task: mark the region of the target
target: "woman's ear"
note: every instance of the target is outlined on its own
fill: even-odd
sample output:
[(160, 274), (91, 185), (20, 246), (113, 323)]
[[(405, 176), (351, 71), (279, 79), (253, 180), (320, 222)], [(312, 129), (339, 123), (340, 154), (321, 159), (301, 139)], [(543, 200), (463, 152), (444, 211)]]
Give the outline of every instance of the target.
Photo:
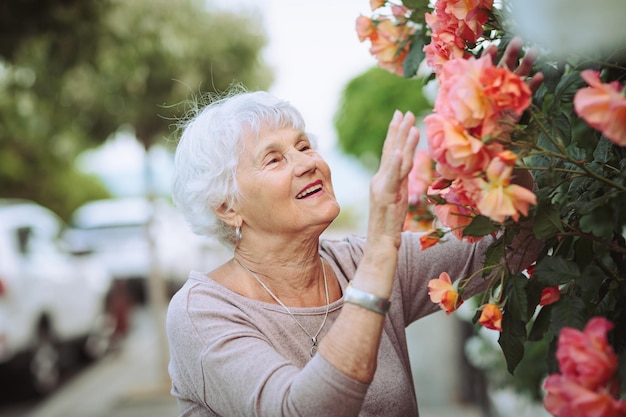
[(225, 223), (233, 227), (241, 225), (241, 219), (235, 208), (228, 206), (225, 202), (223, 204), (213, 210), (218, 218)]

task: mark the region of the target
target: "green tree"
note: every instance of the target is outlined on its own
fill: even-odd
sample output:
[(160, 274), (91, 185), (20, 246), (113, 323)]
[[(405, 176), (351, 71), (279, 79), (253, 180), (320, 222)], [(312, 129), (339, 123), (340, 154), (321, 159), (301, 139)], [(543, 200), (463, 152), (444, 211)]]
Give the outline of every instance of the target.
[[(0, 55), (6, 60), (0, 63), (0, 195), (5, 196), (31, 198), (46, 205), (65, 217), (81, 202), (103, 195), (105, 188), (94, 185), (94, 180), (80, 175), (73, 168), (74, 158), (84, 149), (101, 144), (120, 128), (132, 130), (146, 149), (156, 143), (166, 144), (175, 120), (184, 112), (186, 100), (202, 91), (223, 90), (234, 81), (242, 82), (250, 88), (268, 88), (272, 74), (259, 55), (267, 40), (258, 17), (252, 14), (242, 15), (207, 9), (206, 3), (198, 0), (173, 0), (169, 1), (135, 0), (131, 2), (111, 0), (84, 23), (81, 19), (86, 13), (79, 6), (68, 3), (68, 8), (47, 8), (49, 22), (39, 12), (29, 24), (27, 17), (23, 27), (39, 27), (43, 29), (22, 31), (7, 37), (21, 40), (11, 49), (0, 42)], [(21, 2), (2, 6), (20, 16)], [(68, 186), (69, 177), (78, 182)]]
[(410, 79), (399, 77), (379, 68), (372, 68), (351, 80), (342, 91), (340, 109), (334, 116), (334, 124), (338, 134), (338, 140), (340, 147), (344, 152), (358, 157), (365, 167), (374, 171), (378, 166), (379, 158), (389, 122), (394, 110), (398, 109), (404, 112), (410, 110), (418, 116), (431, 110), (432, 106), (423, 93), (424, 79), (416, 78)]

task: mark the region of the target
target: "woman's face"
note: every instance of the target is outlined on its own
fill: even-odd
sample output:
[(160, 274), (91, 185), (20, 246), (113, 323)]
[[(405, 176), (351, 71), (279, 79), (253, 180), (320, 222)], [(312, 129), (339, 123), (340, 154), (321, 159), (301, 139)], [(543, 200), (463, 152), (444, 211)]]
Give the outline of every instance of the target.
[(292, 128), (262, 129), (258, 138), (248, 135), (244, 140), (244, 149), (241, 155), (237, 172), (237, 179), (242, 197), (238, 204), (238, 212), (242, 216), (245, 226), (261, 233), (280, 234), (298, 233), (325, 229), (338, 215), (339, 207), (334, 194), (329, 166), (312, 146), (310, 140), (304, 132)]

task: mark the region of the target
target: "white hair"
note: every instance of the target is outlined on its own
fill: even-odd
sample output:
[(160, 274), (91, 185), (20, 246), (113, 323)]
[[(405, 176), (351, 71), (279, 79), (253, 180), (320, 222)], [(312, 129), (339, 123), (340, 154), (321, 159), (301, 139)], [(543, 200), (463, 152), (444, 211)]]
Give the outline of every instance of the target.
[(257, 136), (263, 128), (275, 129), (288, 127), (304, 131), (305, 124), (301, 113), (291, 104), (262, 91), (248, 92), (241, 87), (229, 91), (225, 96), (193, 111), (192, 117), (182, 125), (182, 134), (175, 153), (172, 193), (174, 203), (182, 212), (194, 233), (205, 236), (213, 236), (228, 247), (232, 247), (235, 243), (234, 228), (220, 220), (214, 210), (223, 206), (228, 209), (233, 208), (236, 201), (241, 197), (236, 179), (237, 168), (241, 151), (244, 145), (243, 141), (244, 135)]

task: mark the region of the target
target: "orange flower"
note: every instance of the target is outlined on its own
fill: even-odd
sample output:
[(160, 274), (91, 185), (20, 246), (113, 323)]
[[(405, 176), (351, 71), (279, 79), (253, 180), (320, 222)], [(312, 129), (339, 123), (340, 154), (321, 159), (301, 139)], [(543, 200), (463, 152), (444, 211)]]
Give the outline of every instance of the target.
[(560, 299), (561, 293), (557, 285), (552, 287), (544, 288), (542, 291), (540, 300), (539, 305), (544, 306), (552, 304), (556, 302)]
[(447, 272), (442, 272), (438, 279), (431, 279), (428, 284), (430, 300), (434, 303), (438, 303), (441, 308), (449, 315), (463, 304), (463, 300), (462, 298), (451, 281), (450, 277)]
[(480, 317), (478, 321), (481, 324), (485, 327), (493, 330), (502, 331), (502, 312), (498, 306), (490, 303), (484, 306)]
[(429, 231), (423, 234), (420, 238), (421, 249), (424, 250), (439, 243), (441, 237), (440, 237), (438, 232), (434, 229), (430, 229)]
[(504, 222), (509, 215), (515, 221), (519, 221), (520, 213), (526, 216), (528, 213), (529, 207), (536, 204), (536, 195), (531, 191), (521, 186), (510, 183), (516, 156), (510, 151), (506, 151), (501, 153), (489, 163), (486, 171), (487, 181), (482, 183), (482, 197), (476, 206), (482, 214), (497, 222)]
[(576, 94), (573, 101), (576, 113), (588, 123), (593, 128), (599, 130), (611, 141), (620, 146), (626, 146), (626, 98), (621, 91), (621, 87), (617, 81), (608, 84), (600, 82), (599, 72), (591, 70), (586, 70), (581, 72), (581, 77), (588, 83), (590, 87), (580, 89)]
[(369, 51), (377, 60), (380, 67), (388, 71), (402, 76), (404, 74), (403, 63), (408, 53), (410, 46), (410, 37), (415, 31), (415, 27), (404, 24), (397, 24), (385, 17), (381, 17), (375, 23), (375, 33), (369, 37), (371, 44)]
[(370, 0), (370, 7), (372, 11), (374, 11), (379, 8), (384, 6), (386, 2), (386, 0)]

